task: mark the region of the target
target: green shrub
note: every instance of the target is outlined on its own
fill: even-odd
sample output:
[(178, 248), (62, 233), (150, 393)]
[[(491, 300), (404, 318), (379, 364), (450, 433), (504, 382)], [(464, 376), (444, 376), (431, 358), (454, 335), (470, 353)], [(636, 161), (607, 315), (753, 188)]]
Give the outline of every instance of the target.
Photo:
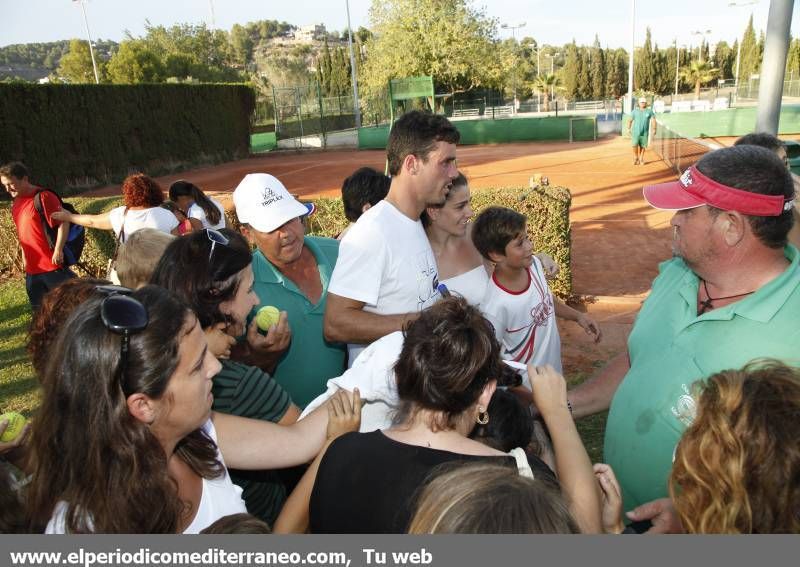
[[(572, 291), (572, 277), (570, 261), (570, 249), (571, 237), (569, 219), (571, 196), (569, 190), (559, 187), (543, 187), (534, 189), (512, 188), (477, 190), (473, 195), (473, 208), (476, 214), (490, 205), (505, 206), (525, 214), (528, 219), (528, 231), (536, 251), (545, 252), (552, 256), (561, 269), (557, 279), (548, 282), (556, 296), (566, 299), (570, 298)], [(320, 198), (313, 200), (318, 210), (308, 219), (307, 232), (314, 235), (333, 237), (342, 231), (349, 223), (344, 215), (341, 198)], [(113, 253), (115, 241), (112, 231), (87, 229), (87, 239), (81, 263), (89, 274), (100, 277), (105, 274), (108, 259)], [(0, 271), (20, 271), (22, 267), (16, 235), (9, 211), (10, 203), (1, 203), (0, 208)], [(81, 213), (94, 214), (104, 212), (121, 204), (121, 197), (73, 198), (69, 199)], [(233, 210), (226, 212), (227, 225), (237, 231), (239, 224)]]
[[(569, 218), (571, 195), (568, 189), (548, 186), (534, 189), (514, 188), (483, 189), (472, 194), (472, 206), (476, 214), (485, 208), (492, 205), (509, 207), (526, 215), (528, 219), (528, 231), (536, 251), (547, 252), (561, 268), (558, 277), (548, 283), (555, 294), (565, 299), (570, 298), (572, 293), (572, 280), (570, 251), (571, 237)], [(341, 198), (321, 198), (313, 200), (318, 210), (308, 220), (307, 233), (323, 236), (335, 236), (347, 226), (348, 222), (344, 215)]]
[(132, 171), (143, 171), (151, 175), (174, 171), (192, 164), (226, 161), (248, 156), (250, 140), (249, 126), (255, 99), (254, 91), (249, 86), (228, 84), (44, 85), (16, 83), (0, 85), (0, 162), (23, 161), (30, 169), (33, 182), (68, 195), (68, 187), (90, 187), (97, 184), (119, 182)]

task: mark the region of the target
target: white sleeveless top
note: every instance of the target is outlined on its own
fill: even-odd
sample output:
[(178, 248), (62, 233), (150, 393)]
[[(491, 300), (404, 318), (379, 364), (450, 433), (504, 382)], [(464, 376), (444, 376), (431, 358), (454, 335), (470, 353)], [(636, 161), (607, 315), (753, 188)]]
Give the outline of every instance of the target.
[(440, 283), (445, 284), (451, 293), (455, 293), (465, 298), (470, 305), (475, 306), (479, 306), (485, 294), (489, 281), (489, 277), (484, 266), (480, 265), (469, 271), (441, 281)]
[[(241, 497), (242, 489), (232, 483), (226, 466), (224, 475), (214, 479), (202, 479), (202, 495), (196, 514), (193, 520), (183, 533), (188, 534), (197, 534), (217, 520), (228, 515), (248, 512)], [(59, 501), (45, 530), (46, 534), (66, 534), (65, 518), (67, 510), (67, 502)], [(216, 431), (210, 419), (201, 427), (213, 441), (217, 443)], [(217, 449), (217, 459), (225, 465), (221, 453)]]

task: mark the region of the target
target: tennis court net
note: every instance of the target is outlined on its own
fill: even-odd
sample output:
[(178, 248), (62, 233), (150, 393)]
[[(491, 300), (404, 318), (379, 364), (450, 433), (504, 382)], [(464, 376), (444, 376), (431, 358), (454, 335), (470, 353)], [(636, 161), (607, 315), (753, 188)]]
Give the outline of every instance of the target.
[(701, 139), (686, 137), (658, 121), (658, 129), (653, 141), (653, 149), (666, 164), (674, 169), (679, 175), (709, 152), (720, 148), (721, 146)]

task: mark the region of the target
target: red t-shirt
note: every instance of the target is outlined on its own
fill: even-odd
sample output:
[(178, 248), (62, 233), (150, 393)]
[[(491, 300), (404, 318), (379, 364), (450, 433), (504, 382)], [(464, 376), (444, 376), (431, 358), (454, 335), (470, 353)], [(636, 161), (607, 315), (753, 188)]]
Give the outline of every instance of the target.
[[(12, 216), (17, 229), (18, 238), (22, 248), (25, 261), (25, 273), (32, 275), (54, 271), (63, 267), (52, 263), (52, 251), (48, 245), (46, 237), (42, 227), (40, 217), (34, 206), (35, 192), (25, 197), (19, 196), (14, 199), (11, 209)], [(41, 202), (48, 224), (54, 228), (62, 224), (49, 217), (52, 213), (61, 209), (60, 201), (54, 193), (44, 190), (41, 194)]]

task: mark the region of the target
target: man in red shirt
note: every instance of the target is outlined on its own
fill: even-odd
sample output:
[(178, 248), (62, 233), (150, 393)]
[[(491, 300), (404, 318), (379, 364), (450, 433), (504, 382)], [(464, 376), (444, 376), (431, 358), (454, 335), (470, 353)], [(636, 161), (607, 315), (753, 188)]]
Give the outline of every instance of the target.
[[(28, 170), (22, 163), (14, 162), (0, 168), (0, 181), (13, 200), (11, 211), (24, 257), (26, 277), (26, 290), (34, 312), (38, 308), (44, 295), (62, 282), (76, 275), (64, 266), (63, 248), (66, 243), (69, 231), (69, 223), (65, 222), (60, 224), (51, 218), (52, 213), (61, 209), (60, 199), (52, 192), (30, 184)], [(41, 218), (34, 205), (34, 196), (41, 191), (41, 203), (46, 221), (51, 228), (58, 228), (55, 246), (51, 250), (42, 225)]]

